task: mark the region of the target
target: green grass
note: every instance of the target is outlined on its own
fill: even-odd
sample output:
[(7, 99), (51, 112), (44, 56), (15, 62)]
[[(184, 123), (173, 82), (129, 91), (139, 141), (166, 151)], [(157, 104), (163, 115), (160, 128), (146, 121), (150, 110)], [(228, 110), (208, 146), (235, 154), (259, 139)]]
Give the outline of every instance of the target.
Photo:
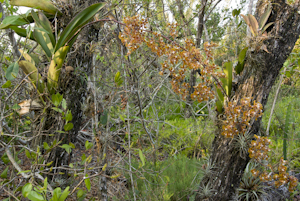
[(172, 155), (173, 154), (180, 153), (188, 156), (203, 149), (205, 150), (209, 149), (214, 138), (214, 136), (212, 133), (212, 122), (199, 118), (197, 120), (190, 118), (185, 119), (177, 119), (164, 121), (167, 122), (161, 126), (164, 128), (160, 130), (158, 141), (159, 146), (163, 148), (163, 151), (168, 153)]
[[(204, 162), (199, 160), (194, 159), (190, 159), (183, 155), (177, 155), (179, 156), (172, 157), (162, 162), (158, 162), (156, 166), (149, 162), (146, 162), (145, 166), (139, 168), (140, 164), (136, 161), (132, 164), (134, 168), (137, 168), (139, 173), (133, 175), (135, 190), (138, 200), (155, 201), (161, 201), (159, 200), (167, 201), (188, 200), (188, 197), (193, 196), (194, 191), (198, 185), (203, 175), (202, 174), (201, 168)], [(133, 197), (132, 190), (129, 195), (131, 201)], [(129, 175), (127, 175), (128, 183), (130, 183)], [(130, 186), (129, 189), (133, 189)]]
[[(272, 118), (270, 128), (270, 136), (272, 141), (272, 145), (270, 147), (272, 151), (272, 155), (271, 158), (274, 162), (279, 160), (283, 155), (283, 146), (284, 130), (288, 130), (287, 135), (287, 158), (291, 163), (291, 168), (300, 170), (300, 127), (298, 126), (300, 123), (300, 99), (299, 95), (300, 93), (299, 89), (295, 88), (291, 86), (283, 85), (279, 94), (276, 104), (274, 112)], [(269, 98), (269, 100), (266, 106), (262, 121), (263, 125), (263, 129), (267, 128), (271, 108), (273, 103), (274, 97), (274, 92), (272, 92)], [(286, 123), (286, 119), (289, 103), (291, 106), (290, 120)], [(288, 124), (288, 128), (286, 127)]]

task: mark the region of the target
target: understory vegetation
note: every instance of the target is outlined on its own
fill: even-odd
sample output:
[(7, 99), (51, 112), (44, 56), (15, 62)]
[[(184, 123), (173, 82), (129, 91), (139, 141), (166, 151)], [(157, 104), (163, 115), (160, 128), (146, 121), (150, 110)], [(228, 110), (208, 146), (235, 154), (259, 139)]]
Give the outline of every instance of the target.
[[(286, 189), (286, 199), (294, 200), (300, 197), (300, 188), (297, 178), (300, 172), (300, 95), (299, 64), (300, 48), (298, 40), (282, 67), (270, 93), (260, 97), (254, 92), (248, 96), (238, 89), (243, 75), (258, 69), (250, 68), (248, 62), (250, 55), (271, 53), (264, 42), (274, 37), (268, 36), (275, 22), (269, 22), (280, 3), (266, 3), (259, 20), (243, 9), (253, 1), (242, 1), (234, 8), (214, 0), (188, 1), (177, 0), (157, 1), (114, 1), (100, 2), (95, 0), (79, 1), (48, 0), (14, 1), (0, 0), (1, 23), (0, 28), (0, 86), (0, 200), (62, 201), (67, 200), (108, 200), (181, 201), (211, 200), (216, 195), (217, 183), (222, 181), (217, 177), (228, 161), (242, 169), (235, 169), (236, 183), (228, 185), (231, 191), (224, 200), (250, 201), (267, 199), (278, 187)], [(219, 148), (227, 144), (233, 155), (220, 168)], [(20, 6), (27, 6), (26, 11), (21, 10)], [(260, 103), (268, 97), (267, 103)], [(287, 2), (292, 6), (294, 2)]]

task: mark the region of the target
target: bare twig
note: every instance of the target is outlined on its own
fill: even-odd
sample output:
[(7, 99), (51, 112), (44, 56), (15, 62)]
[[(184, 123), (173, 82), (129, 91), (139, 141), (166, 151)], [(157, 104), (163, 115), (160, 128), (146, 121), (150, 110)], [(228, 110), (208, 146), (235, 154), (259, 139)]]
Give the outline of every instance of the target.
[(19, 199), (10, 192), (4, 188), (3, 189), (4, 191), (10, 195), (15, 199), (18, 201), (21, 201)]
[[(19, 173), (20, 174), (26, 179), (30, 178), (33, 175), (29, 175), (23, 172), (23, 170), (21, 168), (14, 159), (14, 158), (8, 147), (7, 148), (6, 146), (5, 151), (10, 161), (14, 167)], [(36, 172), (35, 174), (34, 172), (34, 176), (43, 181), (45, 180), (40, 174)], [(48, 183), (47, 187), (50, 192), (52, 193), (53, 191), (53, 189), (49, 183)]]
[(27, 78), (28, 76), (35, 72), (35, 71), (32, 72), (26, 75), (18, 85), (18, 86), (15, 87), (15, 88), (11, 93), (5, 100), (5, 102), (10, 98), (21, 85)]
[[(136, 201), (136, 195), (134, 185), (133, 177), (131, 171), (132, 171), (131, 154), (131, 140), (130, 125), (130, 121), (127, 121), (127, 125), (128, 141), (128, 151), (129, 169), (130, 172), (129, 172), (131, 183), (134, 199), (134, 201)], [(126, 99), (128, 100), (127, 85), (127, 76), (126, 72), (125, 67), (123, 67), (124, 75), (124, 82), (126, 94)], [(127, 114), (127, 119), (131, 119), (130, 118), (129, 104), (127, 100), (126, 106)], [(123, 60), (124, 56), (123, 55), (123, 45), (121, 45), (121, 63)], [(124, 66), (126, 65), (122, 65), (122, 63), (121, 64), (121, 66)]]

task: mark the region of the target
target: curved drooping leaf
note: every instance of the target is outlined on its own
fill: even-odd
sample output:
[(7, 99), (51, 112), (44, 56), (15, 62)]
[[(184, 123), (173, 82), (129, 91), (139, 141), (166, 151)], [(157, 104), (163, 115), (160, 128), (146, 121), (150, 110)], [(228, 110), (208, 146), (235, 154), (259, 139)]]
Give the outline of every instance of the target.
[[(40, 93), (43, 93), (44, 91), (44, 86), (45, 88), (44, 81), (42, 79), (41, 75), (39, 74), (37, 69), (32, 63), (28, 61), (23, 60), (18, 62), (20, 67), (26, 75), (30, 74), (29, 77), (29, 78), (34, 86), (37, 88)], [(37, 85), (39, 86), (36, 86)]]
[(259, 28), (262, 29), (265, 25), (270, 15), (272, 10), (271, 4), (270, 2), (267, 8), (261, 17), (259, 21)]
[(97, 3), (90, 6), (82, 11), (74, 17), (61, 34), (59, 39), (55, 48), (55, 51), (65, 45), (72, 46), (73, 43), (78, 35), (78, 33), (83, 26), (88, 23), (91, 19), (98, 11), (104, 7), (105, 3), (101, 2), (103, 3)]
[(60, 15), (62, 14), (52, 3), (51, 1), (47, 0), (10, 0), (10, 4), (14, 6), (24, 6), (38, 9), (52, 14), (55, 15), (56, 13)]
[(58, 50), (56, 51), (52, 60), (51, 61), (48, 72), (47, 78), (47, 82), (48, 88), (51, 94), (53, 94), (55, 91), (59, 77), (62, 65), (63, 65), (64, 61), (65, 58), (69, 49), (69, 46), (63, 46)]
[(49, 60), (52, 58), (53, 53), (54, 49), (52, 44), (50, 38), (46, 32), (41, 30), (42, 29), (37, 29), (35, 28), (33, 32), (33, 36), (35, 39), (37, 43), (39, 43), (46, 54)]
[(26, 30), (27, 29), (20, 28), (16, 26), (12, 26), (8, 27), (15, 31), (15, 33), (22, 37), (28, 37), (30, 39), (35, 41), (35, 38), (33, 36), (33, 32), (31, 31), (30, 30), (29, 35)]
[(11, 15), (13, 16), (8, 16), (3, 20), (1, 26), (0, 24), (0, 29), (6, 29), (10, 27), (11, 26), (20, 26), (30, 23), (28, 22), (22, 17), (18, 15)]
[(254, 36), (257, 36), (258, 34), (258, 30), (259, 28), (258, 23), (256, 19), (253, 15), (249, 14), (248, 16), (250, 24), (254, 34)]
[(249, 16), (248, 15), (246, 16), (242, 14), (241, 15), (249, 28), (253, 36), (255, 34), (252, 27), (251, 26), (249, 19)]
[(262, 28), (261, 33), (263, 34), (267, 29), (268, 28), (273, 24), (275, 23), (273, 22), (271, 22), (269, 23)]
[(248, 26), (253, 36), (257, 36), (258, 34), (258, 27), (259, 29), (257, 21), (253, 15), (249, 14), (246, 16), (242, 14), (241, 15)]
[(43, 28), (48, 35), (52, 44), (53, 48), (54, 47), (56, 43), (55, 38), (52, 32), (51, 25), (47, 17), (40, 11), (38, 12), (38, 16), (36, 12), (32, 11), (31, 14), (35, 22), (35, 25), (40, 28)]
[(240, 14), (243, 18), (246, 24), (250, 27), (250, 23), (248, 18), (249, 17), (242, 14)]

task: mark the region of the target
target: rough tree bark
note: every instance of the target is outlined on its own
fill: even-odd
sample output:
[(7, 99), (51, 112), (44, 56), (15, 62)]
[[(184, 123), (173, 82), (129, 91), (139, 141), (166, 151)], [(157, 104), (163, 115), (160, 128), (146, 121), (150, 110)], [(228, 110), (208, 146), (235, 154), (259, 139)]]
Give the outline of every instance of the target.
[[(293, 48), (296, 41), (299, 37), (300, 33), (300, 16), (298, 12), (299, 7), (298, 3), (292, 6), (286, 4), (284, 0), (276, 0), (272, 2), (273, 10), (268, 22), (274, 22), (274, 25), (268, 29), (268, 37), (259, 36), (251, 39), (245, 62), (245, 66), (238, 83), (237, 89), (231, 99), (239, 101), (244, 97), (251, 97), (265, 106), (271, 89), (283, 65)], [(238, 187), (246, 165), (249, 161), (248, 153), (243, 154), (235, 144), (234, 140), (224, 138), (221, 134), (221, 128), (216, 133), (212, 149), (212, 153), (210, 158), (211, 170), (203, 179), (200, 184), (199, 192), (196, 197), (196, 200), (204, 200), (204, 199), (216, 201), (230, 200), (235, 193), (236, 188)], [(260, 127), (261, 118), (250, 125), (250, 135), (258, 134)], [(260, 17), (264, 11), (266, 3), (262, 0), (257, 2), (256, 19)], [(210, 190), (210, 195), (203, 195), (203, 187), (208, 187)]]
[[(86, 76), (79, 73), (82, 72), (89, 76), (92, 71), (92, 67), (93, 53), (90, 49), (91, 45), (86, 45), (98, 41), (98, 35), (99, 29), (97, 29), (93, 26), (88, 26), (81, 31), (69, 54), (68, 54), (66, 66), (71, 66), (75, 69), (80, 69), (80, 72), (69, 72), (66, 70), (62, 70), (59, 80), (59, 93), (64, 95), (67, 102), (67, 106), (71, 111), (73, 117), (72, 122), (75, 127), (66, 134), (59, 134), (55, 135), (55, 139), (62, 140), (62, 144), (69, 144), (69, 142), (76, 142), (77, 138), (77, 135), (81, 125), (83, 112), (82, 109), (83, 102), (87, 96), (87, 84), (85, 79), (81, 79)], [(104, 2), (100, 0), (84, 0), (62, 1), (61, 2), (57, 1), (58, 5), (60, 5), (63, 15), (62, 17), (58, 18), (57, 27), (58, 30), (65, 28), (72, 18), (79, 12), (85, 8), (95, 3)], [(58, 166), (67, 165), (70, 163), (71, 157), (64, 149), (57, 147), (51, 153), (47, 161), (53, 161)], [(55, 122), (58, 124), (62, 124), (65, 122)], [(65, 174), (65, 178), (67, 178), (68, 174)]]

